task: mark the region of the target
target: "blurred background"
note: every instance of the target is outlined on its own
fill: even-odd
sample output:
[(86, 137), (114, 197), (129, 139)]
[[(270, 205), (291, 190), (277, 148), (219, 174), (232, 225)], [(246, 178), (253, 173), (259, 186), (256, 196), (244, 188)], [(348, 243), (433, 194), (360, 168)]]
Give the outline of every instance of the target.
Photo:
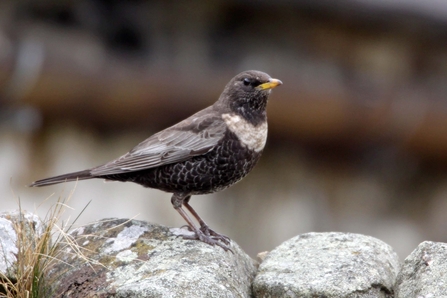
[(262, 70), (283, 81), (284, 85), (274, 90), (269, 103), (269, 137), (263, 158), (253, 172), (242, 182), (223, 192), (193, 197), (192, 204), (212, 228), (231, 237), (251, 256), (273, 248), (293, 236), (310, 231), (343, 231), (371, 235), (391, 244), (403, 260), (422, 240), (447, 241), (447, 2), (432, 0), (404, 0), (186, 1), (53, 0), (35, 1), (2, 0), (0, 4), (0, 193), (1, 211), (18, 208), (18, 197), (23, 209), (36, 212), (43, 217), (51, 205), (74, 190), (66, 217), (73, 219), (91, 201), (76, 224), (84, 224), (107, 217), (134, 218), (176, 227), (183, 225), (183, 220), (172, 208), (169, 194), (128, 183), (104, 183), (99, 180), (28, 189), (27, 184), (37, 179), (96, 166), (119, 156), (152, 134), (213, 103), (229, 80), (239, 72), (250, 69)]

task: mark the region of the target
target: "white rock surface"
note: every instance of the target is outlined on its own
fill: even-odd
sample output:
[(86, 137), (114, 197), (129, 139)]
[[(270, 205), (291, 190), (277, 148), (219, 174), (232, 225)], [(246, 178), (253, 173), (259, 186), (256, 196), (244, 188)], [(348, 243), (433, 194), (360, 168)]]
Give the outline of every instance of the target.
[(372, 297), (393, 297), (393, 287), (399, 268), (399, 261), (397, 255), (390, 246), (379, 240), (372, 237), (357, 234), (335, 233), (308, 233), (293, 238), (285, 242), (270, 252), (261, 264), (253, 285), (255, 297)]

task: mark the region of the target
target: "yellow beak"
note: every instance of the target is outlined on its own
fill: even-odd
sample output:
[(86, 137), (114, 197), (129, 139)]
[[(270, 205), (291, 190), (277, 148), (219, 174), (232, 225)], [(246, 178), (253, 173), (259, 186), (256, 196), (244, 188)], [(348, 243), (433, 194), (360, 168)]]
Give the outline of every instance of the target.
[(272, 89), (283, 84), (280, 80), (271, 78), (269, 81), (258, 86), (256, 87), (262, 90)]

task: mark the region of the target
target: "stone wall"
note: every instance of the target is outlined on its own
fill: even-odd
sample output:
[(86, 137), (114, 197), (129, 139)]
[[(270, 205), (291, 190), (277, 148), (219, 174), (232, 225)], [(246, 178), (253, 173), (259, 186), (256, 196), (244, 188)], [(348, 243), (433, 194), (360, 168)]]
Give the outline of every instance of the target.
[[(74, 242), (69, 245), (61, 244), (56, 262), (46, 273), (46, 279), (52, 297), (329, 297), (406, 297), (442, 297), (446, 290), (444, 276), (447, 257), (445, 243), (423, 242), (401, 264), (397, 255), (389, 245), (375, 238), (359, 234), (331, 232), (325, 233), (307, 233), (293, 237), (269, 252), (260, 253), (257, 260), (251, 259), (235, 242), (231, 242), (229, 251), (194, 240), (185, 240), (178, 236), (178, 230), (155, 224), (130, 219), (106, 219), (75, 229), (70, 234)], [(7, 260), (7, 268), (1, 267), (1, 273), (10, 277), (17, 260), (5, 256), (12, 247), (8, 244), (14, 237), (10, 234), (1, 234), (0, 241), (3, 248), (0, 252), (1, 260)], [(18, 220), (16, 215), (3, 214), (0, 221), (2, 231), (12, 224), (9, 220)]]

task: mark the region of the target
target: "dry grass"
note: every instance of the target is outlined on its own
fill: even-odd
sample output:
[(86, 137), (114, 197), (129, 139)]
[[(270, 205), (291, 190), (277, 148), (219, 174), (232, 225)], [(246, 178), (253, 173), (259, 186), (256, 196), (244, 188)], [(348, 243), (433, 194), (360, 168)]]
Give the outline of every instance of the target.
[(83, 209), (77, 217), (69, 225), (69, 221), (64, 223), (61, 219), (66, 210), (70, 208), (67, 204), (73, 192), (66, 199), (61, 197), (58, 200), (48, 211), (41, 225), (30, 225), (31, 221), (24, 218), (19, 202), (20, 219), (14, 221), (14, 229), (17, 235), (17, 241), (16, 245), (18, 249), (16, 256), (17, 262), (7, 275), (0, 273), (0, 297), (34, 298), (45, 297), (52, 297), (51, 289), (49, 286), (52, 280), (47, 280), (47, 273), (55, 263), (60, 261), (63, 252), (66, 253), (68, 246), (78, 256), (89, 262), (83, 255), (81, 250), (72, 237), (68, 233), (71, 229), (73, 225), (87, 206)]

